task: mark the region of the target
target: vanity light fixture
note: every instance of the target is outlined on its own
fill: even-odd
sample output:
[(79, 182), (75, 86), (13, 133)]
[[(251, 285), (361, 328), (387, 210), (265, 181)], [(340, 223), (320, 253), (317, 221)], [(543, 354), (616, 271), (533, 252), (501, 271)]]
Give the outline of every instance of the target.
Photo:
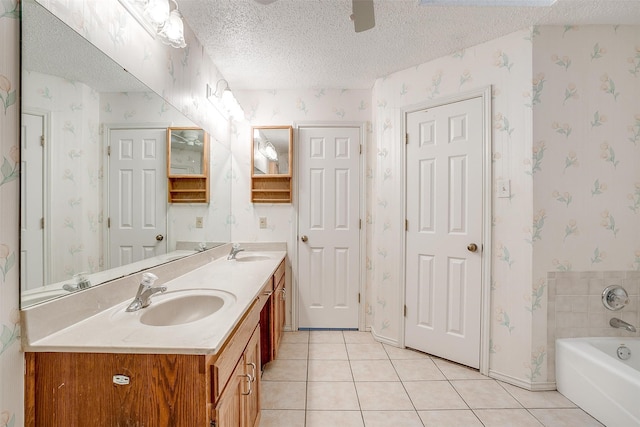
[(230, 89), (228, 82), (224, 79), (221, 79), (216, 83), (215, 90), (207, 84), (207, 99), (211, 100), (212, 96), (221, 100), (223, 107), (228, 115), (238, 121), (244, 119), (244, 112)]
[[(131, 14), (152, 36), (157, 38), (164, 43), (175, 48), (184, 48), (186, 44), (184, 37), (184, 24), (176, 0), (118, 0)], [(171, 11), (171, 2), (175, 6)]]

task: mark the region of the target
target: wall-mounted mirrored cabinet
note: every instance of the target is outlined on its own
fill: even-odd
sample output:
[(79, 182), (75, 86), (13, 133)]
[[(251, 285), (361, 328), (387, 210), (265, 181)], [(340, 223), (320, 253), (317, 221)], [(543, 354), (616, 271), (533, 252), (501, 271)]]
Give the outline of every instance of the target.
[(256, 203), (291, 203), (291, 189), (293, 146), (293, 128), (289, 126), (256, 126), (251, 129), (252, 138), (251, 149), (251, 166), (252, 170), (251, 177), (252, 184), (251, 193), (251, 202)]
[(209, 140), (208, 135), (203, 129), (188, 127), (169, 127), (167, 131), (167, 165), (168, 187), (168, 202), (173, 203), (209, 203), (209, 175), (208, 166)]

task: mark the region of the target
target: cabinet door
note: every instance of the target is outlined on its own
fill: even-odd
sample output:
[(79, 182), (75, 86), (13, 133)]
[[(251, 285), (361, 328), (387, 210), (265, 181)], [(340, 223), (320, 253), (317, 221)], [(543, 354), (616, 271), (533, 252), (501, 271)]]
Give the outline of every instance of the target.
[(275, 359), (281, 342), (285, 321), (285, 307), (286, 291), (284, 286), (285, 282), (283, 277), (275, 289), (273, 296), (273, 327), (272, 331), (273, 341), (273, 359)]
[(260, 353), (260, 328), (257, 326), (249, 342), (245, 351), (244, 358), (246, 374), (250, 376), (251, 386), (245, 393), (243, 402), (244, 406), (243, 410), (244, 418), (244, 427), (257, 427), (260, 420), (260, 392), (261, 388), (260, 383), (261, 366)]
[(245, 388), (246, 378), (244, 374), (245, 366), (242, 357), (237, 364), (229, 380), (223, 393), (221, 394), (215, 409), (216, 427), (239, 427), (243, 426), (242, 405), (243, 394)]

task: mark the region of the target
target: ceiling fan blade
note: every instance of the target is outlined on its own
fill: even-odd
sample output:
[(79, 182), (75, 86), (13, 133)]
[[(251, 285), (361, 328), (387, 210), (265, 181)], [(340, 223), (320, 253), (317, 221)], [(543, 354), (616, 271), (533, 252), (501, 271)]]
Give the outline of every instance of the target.
[(373, 0), (352, 0), (352, 13), (351, 17), (354, 23), (355, 32), (360, 32), (368, 30), (375, 26), (374, 5)]

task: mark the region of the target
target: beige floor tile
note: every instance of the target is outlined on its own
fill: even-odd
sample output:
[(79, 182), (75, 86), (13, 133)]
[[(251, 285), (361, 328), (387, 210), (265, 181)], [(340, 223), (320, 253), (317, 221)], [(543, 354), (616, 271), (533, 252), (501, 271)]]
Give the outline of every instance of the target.
[(490, 380), (490, 378), (479, 373), (479, 371), (442, 359), (433, 357), (433, 361), (443, 373), (447, 379), (451, 380), (472, 379), (483, 379)]
[(602, 427), (603, 425), (584, 411), (578, 408), (571, 409), (533, 409), (529, 411), (536, 418), (546, 427), (574, 427), (578, 426), (583, 427)]
[(282, 343), (279, 349), (277, 358), (278, 360), (289, 359), (307, 359), (308, 357), (309, 345), (300, 343)]
[(309, 343), (309, 359), (324, 360), (348, 360), (345, 344), (329, 343)]
[[(542, 426), (526, 409), (485, 409), (481, 410), (473, 410), (485, 427), (540, 427)], [(576, 425), (572, 427), (581, 427), (583, 426)]]
[(342, 331), (309, 331), (309, 343), (345, 343)]
[(350, 343), (346, 345), (348, 356), (350, 360), (362, 360), (389, 359), (387, 354), (383, 347), (380, 343), (367, 344), (355, 343)]
[(293, 331), (289, 332), (284, 332), (282, 339), (282, 343), (305, 343), (305, 344), (309, 342), (309, 331)]
[(395, 347), (387, 344), (383, 344), (383, 346), (388, 355), (390, 359), (413, 359), (430, 358), (427, 354), (414, 350), (410, 349), (402, 348)]
[(500, 385), (515, 398), (524, 408), (576, 408), (575, 404), (561, 394), (556, 391), (530, 391), (505, 383), (499, 382)]
[(308, 410), (360, 410), (355, 387), (353, 382), (309, 382), (307, 385), (307, 406)]
[(305, 401), (307, 384), (304, 382), (267, 381), (266, 381), (261, 381), (261, 404), (263, 409), (305, 409)]
[(425, 426), (432, 427), (482, 427), (483, 425), (471, 410), (434, 410), (432, 411), (419, 411), (418, 413), (422, 420)]
[(425, 410), (462, 409), (470, 409), (464, 401), (458, 394), (448, 381), (413, 381), (403, 383), (415, 407), (418, 411)]
[(458, 380), (450, 382), (471, 409), (492, 409), (521, 408), (522, 406), (494, 380), (489, 381), (481, 380)]
[(364, 419), (366, 427), (387, 427), (391, 426), (396, 427), (423, 427), (423, 424), (418, 415), (415, 411), (363, 411), (362, 415)]
[(424, 359), (409, 359), (393, 360), (392, 362), (399, 376), (402, 381), (416, 381), (439, 380), (444, 380), (446, 379), (440, 370), (431, 359), (428, 358)]
[[(329, 426), (352, 427), (364, 427), (361, 411), (338, 411), (328, 410), (326, 411), (307, 411), (306, 427), (325, 427)], [(285, 427), (284, 425), (280, 427)]]
[(356, 387), (360, 404), (362, 410), (380, 410), (384, 411), (399, 410), (415, 410), (401, 382), (355, 382)]
[(343, 331), (343, 335), (344, 337), (345, 343), (353, 343), (370, 344), (377, 343), (370, 332), (362, 331)]
[(309, 360), (308, 377), (308, 381), (353, 381), (352, 373), (349, 361), (345, 360)]
[(350, 362), (354, 380), (357, 381), (400, 381), (400, 380), (393, 366), (389, 360), (351, 360)]
[(263, 381), (307, 381), (307, 360), (299, 359), (278, 359), (270, 362), (265, 366), (262, 377)]
[(261, 419), (259, 427), (305, 427), (305, 410), (262, 410), (261, 412)]

